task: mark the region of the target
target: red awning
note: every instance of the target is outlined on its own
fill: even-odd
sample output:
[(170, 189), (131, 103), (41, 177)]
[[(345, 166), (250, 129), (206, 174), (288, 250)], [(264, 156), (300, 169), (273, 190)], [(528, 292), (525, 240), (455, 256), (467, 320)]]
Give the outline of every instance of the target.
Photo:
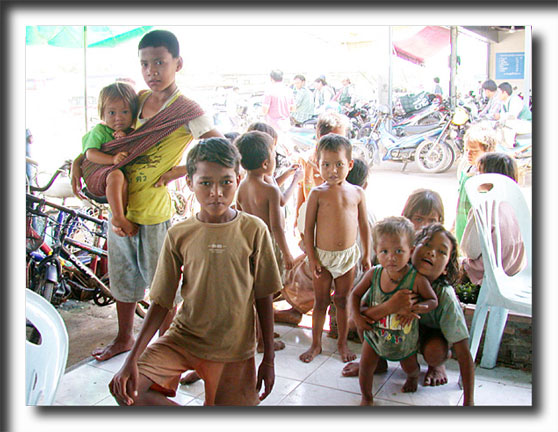
[(422, 66), (426, 58), (431, 57), (450, 44), (450, 32), (447, 28), (436, 26), (427, 26), (411, 37), (400, 41), (394, 42), (393, 47), (397, 56), (401, 58)]

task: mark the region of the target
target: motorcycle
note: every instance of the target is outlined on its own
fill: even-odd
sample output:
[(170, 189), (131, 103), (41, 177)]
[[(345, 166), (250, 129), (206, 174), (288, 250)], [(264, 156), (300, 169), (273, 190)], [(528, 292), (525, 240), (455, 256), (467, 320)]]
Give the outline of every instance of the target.
[(433, 139), (427, 139), (422, 142), (417, 149), (416, 161), (419, 168), (425, 172), (433, 172), (440, 173), (445, 172), (450, 169), (454, 162), (460, 158), (464, 151), (464, 138), (465, 132), (471, 120), (471, 111), (468, 106), (462, 105), (455, 108), (453, 112), (446, 113), (441, 132)]
[(402, 171), (405, 170), (408, 163), (416, 160), (422, 171), (429, 172), (437, 172), (438, 166), (444, 162), (448, 156), (445, 150), (436, 153), (432, 151), (428, 151), (421, 145), (425, 140), (434, 141), (438, 135), (442, 132), (444, 126), (438, 125), (424, 125), (421, 132), (414, 134), (400, 137), (389, 131), (386, 122), (390, 118), (389, 109), (385, 106), (380, 106), (378, 110), (379, 115), (378, 120), (373, 126), (369, 137), (363, 138), (360, 140), (374, 162), (379, 163), (382, 161), (391, 161), (403, 163)]
[(426, 107), (414, 112), (407, 116), (399, 119), (392, 127), (393, 132), (398, 136), (404, 136), (419, 133), (426, 130), (421, 126), (438, 125), (442, 123), (448, 110), (447, 104), (442, 102), (441, 96), (437, 95), (431, 104)]

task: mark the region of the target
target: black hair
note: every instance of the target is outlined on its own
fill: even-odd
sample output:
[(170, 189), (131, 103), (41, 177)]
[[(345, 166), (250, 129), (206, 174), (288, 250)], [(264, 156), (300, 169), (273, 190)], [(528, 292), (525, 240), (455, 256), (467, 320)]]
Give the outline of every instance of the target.
[(438, 84), (440, 81), (439, 77), (435, 77), (434, 80), (434, 82)]
[(440, 218), (439, 222), (444, 224), (444, 208), (441, 196), (435, 191), (428, 189), (417, 189), (409, 195), (403, 209), (402, 215), (412, 220), (412, 216), (418, 213), (422, 215), (429, 215), (433, 210), (438, 214)]
[(326, 86), (327, 84), (326, 80), (324, 79), (326, 78), (320, 77), (315, 79), (315, 82), (319, 82), (323, 85)]
[(156, 48), (162, 46), (166, 48), (172, 56), (174, 58), (178, 58), (180, 54), (179, 51), (179, 43), (176, 37), (172, 32), (164, 30), (154, 30), (144, 35), (140, 41), (138, 47), (138, 51), (144, 48), (152, 47)]
[(513, 90), (511, 84), (508, 82), (502, 82), (498, 87), (500, 90), (506, 93), (507, 93), (510, 97), (513, 92)]
[(261, 167), (265, 160), (269, 160), (272, 146), (273, 146), (273, 139), (269, 134), (259, 131), (251, 131), (243, 134), (235, 140), (235, 145), (239, 150), (241, 157), (241, 164), (243, 168), (249, 171), (261, 168)]
[(259, 131), (264, 132), (270, 135), (273, 139), (275, 142), (278, 138), (278, 135), (276, 131), (272, 126), (267, 123), (263, 122), (254, 122), (248, 126), (247, 131)]
[(344, 148), (347, 159), (350, 160), (352, 159), (352, 146), (349, 140), (345, 137), (335, 134), (331, 133), (322, 137), (319, 142), (316, 151), (317, 159), (320, 160), (321, 152), (327, 151), (331, 151), (336, 152)]
[(273, 81), (277, 82), (281, 82), (283, 79), (283, 73), (281, 70), (275, 69), (270, 72), (270, 76)]
[(495, 173), (504, 175), (510, 178), (516, 182), (518, 182), (518, 169), (516, 161), (511, 157), (504, 153), (495, 152), (491, 153), (486, 153), (478, 159), (477, 164), (480, 173)]
[(440, 232), (444, 234), (450, 241), (452, 248), (446, 268), (446, 274), (442, 274), (436, 281), (440, 280), (444, 280), (451, 285), (455, 283), (458, 278), (460, 272), (458, 258), (458, 245), (455, 236), (440, 223), (436, 223), (425, 226), (416, 236), (415, 243), (415, 247), (417, 246), (426, 239), (431, 239), (436, 233)]
[(232, 131), (224, 134), (225, 138), (227, 138), (231, 144), (234, 144), (234, 142), (240, 135), (240, 133), (235, 131)]
[(495, 82), (494, 81), (489, 79), (490, 80), (486, 80), (482, 85), (482, 89), (488, 90), (494, 92), (497, 90), (497, 86)]
[(299, 79), (300, 81), (305, 82), (306, 80), (304, 76), (300, 74), (298, 74), (294, 76), (293, 80), (295, 79)]
[(373, 226), (371, 235), (372, 235), (373, 244), (378, 246), (380, 236), (385, 235), (390, 235), (405, 236), (408, 241), (408, 245), (410, 248), (414, 245), (415, 239), (415, 229), (410, 220), (402, 216), (391, 216), (383, 219), (378, 222)]
[(346, 178), (347, 182), (361, 187), (365, 184), (368, 177), (369, 172), (369, 168), (367, 164), (363, 160), (359, 158), (355, 158), (354, 161), (353, 168), (349, 172)]
[(237, 149), (227, 139), (223, 138), (212, 137), (201, 141), (197, 144), (188, 152), (186, 164), (188, 178), (192, 179), (197, 169), (198, 162), (213, 162), (221, 165), (225, 167), (234, 169), (235, 173), (239, 175), (240, 156)]

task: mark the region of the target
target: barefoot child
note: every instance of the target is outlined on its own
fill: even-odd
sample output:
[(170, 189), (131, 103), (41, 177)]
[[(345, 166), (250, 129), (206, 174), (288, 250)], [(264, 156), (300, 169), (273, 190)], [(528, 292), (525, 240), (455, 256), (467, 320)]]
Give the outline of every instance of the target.
[[(418, 317), (417, 313), (425, 313), (437, 307), (437, 299), (428, 280), (417, 272), (409, 263), (412, 252), (415, 234), (413, 226), (409, 220), (403, 217), (389, 217), (377, 223), (372, 230), (373, 243), (379, 264), (366, 273), (362, 280), (351, 293), (351, 308), (355, 324), (365, 332), (360, 363), (359, 380), (362, 396), (361, 405), (373, 405), (372, 391), (374, 371), (380, 358), (392, 361), (400, 361), (401, 366), (408, 376), (402, 388), (402, 392), (416, 392), (420, 367), (417, 360), (418, 340), (418, 321), (409, 318)], [(408, 299), (417, 294), (422, 300), (410, 307)], [(363, 296), (366, 307), (361, 311), (361, 303)]]
[[(128, 152), (118, 152), (114, 154), (105, 153), (100, 150), (102, 145), (113, 140), (127, 135), (135, 122), (138, 110), (138, 98), (133, 88), (128, 84), (121, 82), (117, 82), (103, 88), (99, 95), (98, 109), (100, 118), (103, 121), (82, 137), (82, 151), (87, 159), (99, 165), (116, 165), (128, 156)], [(129, 236), (136, 235), (139, 226), (126, 218), (127, 190), (128, 183), (124, 173), (121, 169), (115, 169), (107, 175), (106, 186), (106, 197), (111, 209), (112, 216), (111, 221), (112, 225), (121, 229)]]
[[(293, 265), (293, 258), (288, 246), (284, 230), (285, 224), (281, 209), (281, 202), (282, 194), (277, 184), (266, 182), (265, 176), (272, 176), (276, 166), (273, 139), (269, 134), (255, 130), (243, 134), (234, 141), (241, 155), (241, 165), (248, 173), (239, 186), (236, 202), (238, 209), (258, 217), (265, 222), (271, 233), (276, 258), (282, 276), (285, 270), (290, 270)], [(262, 348), (262, 344), (260, 328), (258, 323), (257, 331), (258, 335), (258, 351)], [(275, 349), (279, 350), (285, 347), (284, 343), (277, 340), (274, 344)]]
[(304, 362), (311, 362), (322, 350), (321, 341), (326, 312), (330, 302), (330, 288), (333, 279), (335, 286), (334, 300), (338, 329), (338, 350), (344, 363), (353, 360), (357, 357), (349, 349), (347, 343), (348, 330), (347, 297), (353, 286), (356, 266), (359, 260), (359, 251), (356, 241), (358, 230), (362, 241), (363, 251), (359, 261), (366, 272), (370, 267), (370, 231), (364, 189), (346, 182), (346, 178), (353, 165), (351, 143), (346, 137), (329, 133), (320, 139), (316, 152), (321, 175), (325, 183), (312, 189), (308, 199), (304, 235), (304, 242), (310, 266), (313, 273), (314, 303), (312, 318), (312, 343), (310, 348), (299, 357)]
[[(186, 167), (188, 172), (187, 182), (202, 208), (197, 215), (173, 226), (168, 230), (158, 263), (150, 294), (152, 302), (139, 335), (123, 366), (109, 384), (110, 391), (120, 405), (177, 405), (167, 398), (175, 396), (181, 373), (187, 370), (195, 369), (205, 383), (205, 404), (255, 405), (259, 402), (257, 392), (265, 382), (265, 392), (260, 396), (261, 401), (270, 393), (274, 382), (274, 366), (272, 294), (282, 287), (267, 227), (259, 218), (231, 208), (240, 179), (238, 150), (224, 138), (211, 138), (196, 145), (188, 154)], [(168, 331), (147, 347), (166, 314), (172, 308), (177, 288), (181, 293), (183, 304)], [(256, 310), (261, 323), (265, 347), (263, 358), (256, 377), (255, 362), (255, 314)]]
[[(274, 177), (274, 173), (264, 176), (265, 182), (281, 187), (289, 176), (294, 175), (290, 185), (281, 193), (281, 207), (285, 206), (294, 192), (299, 182), (302, 178), (304, 174), (299, 164), (292, 164), (288, 169), (276, 177)], [(272, 147), (274, 151), (277, 147), (278, 135), (274, 128), (266, 123), (262, 122), (254, 122), (248, 127), (247, 132), (254, 131), (260, 131), (269, 134), (273, 140)], [(278, 161), (276, 157), (276, 166)]]
[(450, 345), (455, 350), (463, 383), (464, 397), (463, 405), (474, 405), (474, 363), (469, 348), (469, 336), (464, 315), (454, 290), (451, 285), (458, 275), (457, 243), (455, 237), (440, 224), (433, 224), (426, 227), (417, 235), (414, 252), (412, 256), (412, 263), (419, 273), (426, 277), (430, 281), (438, 299), (438, 308), (421, 316), (419, 329), (420, 341), (420, 351), (428, 365), (428, 370), (426, 374), (424, 384), (434, 386), (448, 383), (444, 363), (451, 356)]
[[(408, 219), (413, 223), (417, 235), (423, 227), (435, 222), (444, 223), (444, 208), (442, 200), (439, 194), (433, 190), (425, 189), (418, 189), (410, 194), (403, 208), (402, 215)], [(358, 376), (359, 362), (352, 362), (343, 367), (342, 375), (346, 377)], [(388, 367), (387, 363), (384, 359), (380, 359), (375, 373), (385, 372)], [(426, 384), (432, 381), (425, 379), (425, 386), (426, 385), (439, 385), (437, 384)]]

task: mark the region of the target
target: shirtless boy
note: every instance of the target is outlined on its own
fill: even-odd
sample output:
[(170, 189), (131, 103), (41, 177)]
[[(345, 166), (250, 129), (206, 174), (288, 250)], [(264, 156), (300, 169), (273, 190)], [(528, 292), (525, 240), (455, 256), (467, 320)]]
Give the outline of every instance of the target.
[(258, 131), (251, 131), (242, 135), (234, 141), (241, 155), (241, 165), (248, 173), (239, 186), (237, 198), (238, 209), (259, 217), (264, 221), (270, 230), (276, 251), (276, 256), (281, 272), (283, 267), (288, 270), (292, 268), (293, 258), (288, 246), (284, 230), (284, 220), (281, 210), (281, 202), (282, 194), (280, 189), (274, 184), (267, 183), (264, 177), (272, 175), (275, 170), (276, 163), (275, 158), (275, 151), (273, 147), (273, 139), (269, 134)]
[(348, 330), (347, 297), (353, 286), (356, 266), (359, 260), (359, 250), (356, 242), (358, 230), (362, 240), (363, 251), (360, 263), (366, 272), (370, 267), (370, 235), (364, 189), (346, 182), (346, 178), (353, 165), (351, 144), (349, 140), (341, 135), (327, 134), (320, 139), (316, 152), (318, 164), (324, 183), (312, 189), (308, 199), (304, 233), (304, 240), (310, 266), (313, 272), (314, 304), (312, 318), (312, 343), (310, 348), (299, 357), (304, 362), (311, 362), (322, 350), (321, 341), (326, 312), (330, 302), (330, 290), (332, 279), (335, 285), (333, 300), (336, 307), (336, 315), (338, 327), (338, 350), (344, 363), (353, 360), (357, 357), (349, 349), (347, 343)]

